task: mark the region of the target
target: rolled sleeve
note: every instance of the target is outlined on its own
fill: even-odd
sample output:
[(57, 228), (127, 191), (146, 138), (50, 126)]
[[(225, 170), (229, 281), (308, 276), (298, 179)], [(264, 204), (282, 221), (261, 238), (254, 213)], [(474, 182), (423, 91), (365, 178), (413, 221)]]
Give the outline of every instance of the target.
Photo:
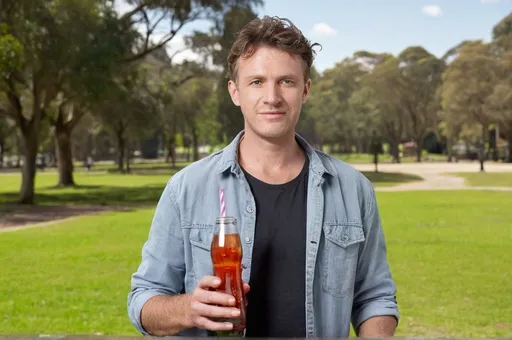
[(378, 209), (374, 190), (372, 189), (367, 202), (364, 217), (364, 227), (366, 231), (366, 240), (361, 252), (356, 276), (354, 300), (352, 314), (352, 322), (355, 330), (357, 330), (363, 322), (373, 317), (380, 316), (394, 316), (398, 322), (400, 317), (396, 297), (396, 286), (391, 274), (387, 259), (385, 238), (382, 229), (380, 215)]
[(143, 245), (141, 262), (137, 271), (131, 277), (131, 289), (128, 295), (127, 307), (130, 321), (141, 334), (149, 335), (141, 323), (141, 311), (145, 303), (154, 296), (165, 295), (176, 295), (183, 291), (185, 270), (184, 249), (180, 223), (179, 209), (169, 183), (168, 183), (157, 205), (152, 222), (148, 239)]

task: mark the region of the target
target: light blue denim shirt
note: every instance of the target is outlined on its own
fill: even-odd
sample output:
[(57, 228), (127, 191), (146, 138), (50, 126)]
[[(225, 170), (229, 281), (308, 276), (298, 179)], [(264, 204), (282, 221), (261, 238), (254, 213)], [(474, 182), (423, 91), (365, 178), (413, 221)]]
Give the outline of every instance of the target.
[[(377, 316), (390, 315), (400, 319), (395, 295), (396, 289), (386, 258), (386, 247), (373, 186), (362, 174), (345, 163), (314, 149), (297, 134), (297, 140), (305, 150), (310, 160), (307, 205), (307, 243), (305, 289), (306, 337), (349, 337), (351, 321), (356, 330), (364, 320)], [(226, 148), (190, 165), (176, 174), (169, 180), (157, 205), (147, 241), (142, 248), (142, 263), (132, 277), (131, 290), (128, 296), (128, 312), (130, 320), (140, 333), (148, 334), (141, 324), (140, 312), (147, 300), (156, 295), (173, 295), (192, 292), (196, 287), (199, 279), (206, 275), (213, 275), (213, 269), (209, 251), (216, 217), (220, 214), (219, 189), (224, 188), (227, 214), (236, 217), (243, 246), (243, 281), (249, 283), (256, 217), (255, 202), (249, 186), (237, 161), (237, 150), (242, 131)], [(198, 329), (190, 329), (180, 335), (206, 336), (206, 331)]]

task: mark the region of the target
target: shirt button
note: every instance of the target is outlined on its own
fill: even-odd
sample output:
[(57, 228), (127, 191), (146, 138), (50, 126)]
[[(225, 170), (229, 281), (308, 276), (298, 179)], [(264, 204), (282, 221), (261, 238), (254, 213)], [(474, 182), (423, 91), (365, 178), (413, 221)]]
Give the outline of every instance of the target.
[(249, 242), (250, 244), (252, 240), (251, 237), (246, 237), (245, 239), (245, 243), (249, 244)]
[(349, 238), (348, 234), (344, 234), (342, 237), (343, 242), (344, 241), (348, 241), (349, 239)]
[(248, 205), (250, 206), (247, 206), (246, 210), (248, 211), (246, 212), (253, 213), (254, 211), (254, 207), (252, 205)]

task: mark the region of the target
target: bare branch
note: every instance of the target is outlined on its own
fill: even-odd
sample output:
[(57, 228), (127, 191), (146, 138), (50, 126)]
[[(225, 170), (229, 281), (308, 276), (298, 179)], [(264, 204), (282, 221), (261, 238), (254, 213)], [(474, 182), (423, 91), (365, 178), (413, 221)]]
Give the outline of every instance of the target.
[(192, 79), (196, 77), (197, 76), (192, 74), (183, 78), (172, 83), (173, 86), (179, 86)]
[(148, 17), (147, 12), (144, 10), (142, 10), (143, 17), (146, 25), (146, 35), (144, 43), (144, 50), (148, 50), (147, 49), (149, 45), (149, 40), (151, 36), (152, 32), (152, 31), (150, 27), (150, 21)]
[[(163, 14), (160, 17), (153, 25), (150, 29), (153, 32), (161, 21), (166, 17), (169, 12), (169, 10), (165, 10)], [(173, 25), (173, 21), (172, 19), (175, 17), (172, 17), (171, 21), (171, 27), (170, 25), (171, 29)]]
[[(173, 53), (169, 58), (169, 63), (172, 65), (173, 58), (177, 55), (188, 50), (188, 48), (185, 48), (178, 50)], [(165, 68), (164, 66), (163, 68)]]
[(167, 43), (173, 39), (186, 23), (196, 20), (200, 16), (198, 14), (191, 16), (187, 19), (180, 22), (175, 29), (174, 27), (173, 29), (175, 17), (173, 15), (171, 18), (171, 22), (170, 27), (171, 31), (161, 39), (158, 43), (151, 47), (145, 46), (144, 50), (139, 53), (125, 59), (121, 62), (131, 62), (142, 59), (147, 55), (160, 48), (167, 44)]
[(140, 3), (140, 4), (130, 11), (124, 14), (120, 19), (122, 21), (127, 22), (125, 21), (130, 21), (134, 15), (142, 11), (146, 6), (146, 4), (144, 3)]

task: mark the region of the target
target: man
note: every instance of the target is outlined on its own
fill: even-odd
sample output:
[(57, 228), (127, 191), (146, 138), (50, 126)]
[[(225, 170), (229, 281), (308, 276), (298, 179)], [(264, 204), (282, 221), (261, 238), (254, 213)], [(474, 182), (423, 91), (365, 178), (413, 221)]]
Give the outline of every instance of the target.
[(157, 206), (148, 239), (143, 248), (141, 265), (132, 278), (132, 287), (128, 301), (129, 317), (140, 333), (160, 336), (173, 335), (205, 336), (208, 330), (230, 330), (233, 324), (214, 321), (216, 317), (228, 317), (238, 315), (229, 295), (213, 291), (219, 285), (219, 279), (212, 276), (213, 270), (209, 251), (215, 220), (219, 211), (218, 189), (225, 189), (227, 214), (237, 218), (243, 247), (243, 278), (248, 301), (246, 337), (349, 337), (351, 322), (360, 337), (388, 337), (393, 335), (399, 316), (395, 296), (395, 288), (386, 259), (386, 248), (373, 187), (364, 176), (346, 164), (311, 148), (295, 131), (302, 106), (306, 101), (310, 88), (309, 72), (313, 61), (313, 46), (291, 22), (277, 18), (254, 19), (239, 33), (228, 58), (229, 81), (228, 88), (234, 104), (240, 107), (245, 121), (244, 130), (224, 149), (185, 168), (170, 179)]

